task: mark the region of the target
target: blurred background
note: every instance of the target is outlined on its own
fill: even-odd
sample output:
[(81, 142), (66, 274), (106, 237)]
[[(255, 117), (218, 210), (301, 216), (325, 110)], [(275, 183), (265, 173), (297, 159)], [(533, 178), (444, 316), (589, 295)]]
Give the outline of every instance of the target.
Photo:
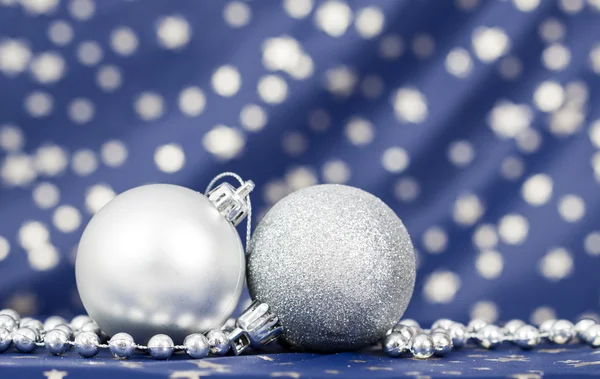
[(174, 183), (202, 191), (214, 175), (232, 170), (258, 184), (253, 196), (257, 220), (278, 200), (296, 189), (319, 183), (343, 183), (367, 190), (382, 198), (405, 221), (418, 252), (418, 281), (407, 315), (425, 323), (444, 316), (464, 321), (471, 317), (506, 320), (514, 317), (537, 322), (554, 316), (571, 318), (599, 312), (600, 299), (600, 0), (357, 0), (151, 1), (101, 0), (0, 0), (0, 307), (12, 307), (25, 314), (73, 314), (83, 312), (76, 289), (74, 271), (76, 245), (89, 218), (117, 194), (136, 186), (154, 182)]

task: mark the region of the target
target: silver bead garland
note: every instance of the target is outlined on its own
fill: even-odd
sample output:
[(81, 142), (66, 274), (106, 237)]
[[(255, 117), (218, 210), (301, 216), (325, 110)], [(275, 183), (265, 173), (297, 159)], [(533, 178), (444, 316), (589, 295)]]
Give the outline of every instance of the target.
[[(97, 355), (101, 349), (108, 349), (115, 358), (124, 359), (132, 357), (136, 351), (148, 353), (153, 359), (161, 360), (168, 359), (177, 352), (185, 352), (190, 358), (199, 359), (212, 355), (221, 356), (229, 353), (233, 342), (229, 336), (234, 323), (230, 321), (220, 330), (212, 330), (204, 334), (198, 333), (191, 334), (185, 338), (183, 345), (175, 345), (170, 337), (164, 334), (157, 334), (150, 339), (147, 346), (136, 344), (132, 336), (126, 333), (118, 333), (103, 344), (103, 334), (93, 320), (86, 316), (76, 316), (69, 324), (63, 317), (51, 316), (43, 323), (31, 318), (21, 318), (13, 309), (0, 310), (0, 353), (5, 352), (13, 345), (21, 353), (30, 353), (39, 347), (44, 347), (51, 355), (64, 355), (72, 346), (82, 358), (91, 358)], [(600, 323), (590, 319), (583, 319), (574, 324), (567, 320), (549, 320), (536, 327), (519, 320), (510, 320), (501, 327), (479, 319), (473, 320), (466, 326), (448, 319), (437, 320), (430, 329), (423, 329), (415, 320), (405, 319), (397, 323), (382, 340), (382, 349), (385, 354), (393, 358), (406, 356), (421, 359), (426, 359), (434, 356), (443, 357), (453, 350), (470, 343), (489, 349), (493, 349), (506, 342), (512, 343), (523, 349), (530, 349), (545, 341), (556, 344), (565, 344), (577, 339), (581, 343), (585, 343), (594, 348), (600, 347)]]

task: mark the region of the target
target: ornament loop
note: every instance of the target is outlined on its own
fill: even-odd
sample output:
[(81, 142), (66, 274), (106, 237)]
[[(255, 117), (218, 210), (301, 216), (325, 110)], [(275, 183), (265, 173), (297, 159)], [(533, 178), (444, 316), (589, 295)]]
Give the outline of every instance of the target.
[[(243, 219), (247, 217), (246, 241), (246, 250), (251, 237), (251, 223), (252, 209), (251, 205), (250, 192), (254, 189), (255, 185), (251, 180), (245, 181), (237, 174), (232, 172), (223, 172), (212, 179), (205, 191), (205, 194), (223, 215), (231, 222), (233, 226), (237, 226)], [(224, 183), (213, 189), (216, 183), (224, 177), (233, 177), (239, 182), (240, 187), (236, 189), (228, 183)]]

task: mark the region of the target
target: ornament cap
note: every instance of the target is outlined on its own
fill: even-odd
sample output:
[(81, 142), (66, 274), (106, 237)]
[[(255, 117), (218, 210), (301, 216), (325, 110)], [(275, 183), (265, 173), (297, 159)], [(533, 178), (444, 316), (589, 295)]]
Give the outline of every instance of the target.
[(236, 226), (246, 218), (249, 213), (249, 203), (247, 198), (256, 185), (250, 180), (243, 183), (240, 187), (234, 188), (230, 183), (223, 183), (208, 193), (208, 198), (225, 218), (234, 226)]
[(231, 345), (231, 350), (235, 355), (239, 355), (249, 347), (253, 347), (257, 348), (267, 344), (277, 339), (282, 334), (282, 327), (278, 317), (269, 311), (269, 305), (255, 300), (242, 314), (236, 321), (236, 326), (228, 335)]

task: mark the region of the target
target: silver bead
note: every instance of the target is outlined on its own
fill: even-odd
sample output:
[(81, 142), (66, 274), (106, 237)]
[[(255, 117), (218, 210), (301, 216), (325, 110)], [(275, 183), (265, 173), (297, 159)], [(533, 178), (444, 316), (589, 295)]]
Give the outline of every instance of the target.
[(85, 324), (81, 327), (80, 331), (91, 332), (99, 336), (101, 332), (100, 327), (93, 321), (92, 321)]
[(577, 336), (582, 340), (586, 340), (584, 338), (584, 333), (587, 329), (593, 325), (597, 324), (595, 320), (583, 318), (575, 324), (575, 328)]
[(594, 324), (587, 328), (583, 333), (583, 337), (582, 339), (591, 346), (594, 347), (600, 347), (600, 324)]
[(434, 354), (435, 350), (433, 339), (429, 335), (425, 334), (417, 334), (410, 342), (410, 350), (414, 357), (420, 359), (425, 359), (430, 357)]
[(413, 337), (418, 333), (415, 329), (414, 327), (399, 324), (397, 325), (391, 329), (391, 332), (394, 332), (399, 333), (409, 340)]
[(481, 346), (487, 349), (492, 349), (500, 345), (502, 341), (503, 335), (502, 330), (498, 326), (489, 324), (478, 331), (477, 336), (477, 340)]
[(445, 333), (435, 332), (430, 335), (434, 343), (435, 355), (439, 356), (443, 356), (449, 353), (453, 346), (451, 338)]
[(415, 320), (411, 319), (403, 319), (398, 322), (397, 325), (402, 325), (407, 326), (413, 328), (416, 332), (420, 332), (421, 330), (420, 324)]
[(61, 330), (56, 329), (48, 331), (44, 337), (44, 343), (45, 347), (51, 354), (56, 355), (61, 355), (68, 351), (70, 347), (68, 343), (69, 340), (67, 334)]
[(448, 333), (452, 341), (454, 347), (459, 348), (463, 346), (466, 341), (467, 337), (467, 329), (463, 324), (455, 322), (449, 329)]
[(85, 315), (78, 315), (71, 320), (70, 327), (74, 330), (72, 331), (76, 332), (80, 331), (83, 326), (88, 323), (93, 321), (89, 316)]
[(34, 330), (27, 327), (23, 327), (13, 331), (12, 337), (13, 343), (18, 350), (23, 353), (29, 353), (33, 351), (37, 347), (36, 342), (38, 338), (38, 334)]
[(529, 349), (539, 344), (541, 339), (540, 337), (540, 333), (537, 328), (531, 325), (524, 325), (520, 327), (512, 334), (513, 338), (513, 342), (518, 346), (523, 349)]
[(518, 329), (527, 324), (523, 321), (518, 319), (514, 319), (509, 321), (505, 324), (503, 328), (506, 334), (510, 335), (514, 335), (515, 333)]
[(43, 324), (43, 328), (45, 331), (49, 331), (55, 329), (56, 326), (63, 324), (68, 324), (67, 320), (62, 317), (58, 316), (51, 316), (47, 318)]
[(383, 345), (383, 350), (385, 354), (391, 357), (397, 357), (407, 350), (409, 343), (410, 339), (400, 333), (396, 332), (393, 332), (384, 338)]
[(10, 331), (13, 331), (18, 328), (18, 324), (13, 317), (7, 314), (2, 314), (4, 315), (0, 315), (0, 328), (2, 328), (6, 329)]
[(5, 309), (0, 310), (0, 315), (7, 315), (11, 316), (18, 324), (20, 322), (21, 318), (18, 312), (12, 309), (7, 308)]
[(60, 330), (66, 333), (69, 339), (72, 339), (73, 337), (73, 331), (69, 325), (65, 324), (60, 324), (56, 326), (55, 325), (54, 329)]
[(540, 324), (539, 329), (540, 333), (546, 334), (548, 333), (549, 334), (552, 327), (557, 320), (554, 319), (550, 319), (545, 321)]
[(44, 329), (43, 324), (42, 322), (36, 319), (30, 318), (25, 318), (21, 320), (20, 327), (26, 327), (31, 329), (35, 331), (38, 335), (38, 336), (42, 333)]
[(454, 323), (452, 320), (444, 318), (435, 321), (432, 325), (431, 329), (442, 329), (448, 331), (449, 329)]
[(108, 344), (111, 352), (116, 358), (129, 358), (134, 353), (135, 347), (135, 343), (132, 336), (126, 333), (116, 333), (110, 340)]
[(575, 334), (575, 326), (570, 321), (566, 320), (558, 320), (552, 325), (549, 338), (553, 343), (560, 344), (566, 344), (574, 338)]
[(195, 359), (203, 358), (207, 356), (210, 350), (210, 346), (209, 341), (205, 335), (198, 333), (194, 333), (186, 337), (183, 343), (186, 353), (191, 357)]
[(467, 328), (470, 333), (477, 333), (490, 323), (482, 319), (474, 319), (469, 322)]
[(85, 358), (90, 358), (98, 354), (99, 350), (99, 339), (97, 335), (91, 332), (79, 332), (75, 338), (74, 343), (75, 349), (79, 355)]
[(155, 359), (160, 360), (164, 360), (170, 358), (173, 353), (174, 349), (174, 343), (172, 339), (168, 335), (164, 334), (157, 334), (150, 339), (148, 343), (148, 351), (151, 356)]
[(230, 348), (230, 342), (227, 334), (220, 330), (211, 330), (206, 334), (207, 340), (208, 338), (210, 348), (210, 352), (215, 355), (226, 355)]
[(10, 346), (12, 342), (12, 332), (7, 329), (3, 328), (0, 328), (0, 353), (1, 353), (7, 350)]

